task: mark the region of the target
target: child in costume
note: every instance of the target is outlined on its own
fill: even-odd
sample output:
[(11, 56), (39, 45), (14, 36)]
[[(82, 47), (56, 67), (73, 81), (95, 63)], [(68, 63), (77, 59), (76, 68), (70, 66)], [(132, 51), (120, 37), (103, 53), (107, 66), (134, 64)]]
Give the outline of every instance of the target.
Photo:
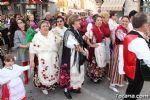
[(1, 100), (26, 100), (25, 91), (24, 85), (20, 77), (21, 74), (25, 71), (30, 69), (29, 66), (24, 67), (14, 64), (15, 61), (13, 56), (11, 54), (7, 54), (4, 58), (4, 62), (5, 64), (4, 68), (0, 69), (0, 84), (2, 87), (2, 96)]

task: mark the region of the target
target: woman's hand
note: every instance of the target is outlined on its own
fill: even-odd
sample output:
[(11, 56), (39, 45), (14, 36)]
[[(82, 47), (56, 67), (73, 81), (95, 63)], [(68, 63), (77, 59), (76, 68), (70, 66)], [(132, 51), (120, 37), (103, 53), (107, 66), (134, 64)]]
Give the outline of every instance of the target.
[(21, 44), (19, 47), (22, 48), (29, 48), (30, 44), (29, 42), (28, 44), (24, 45)]
[(84, 35), (81, 37), (86, 41), (89, 39), (88, 36)]
[(26, 48), (29, 48), (30, 44), (29, 42), (27, 45), (26, 43)]
[(79, 46), (79, 52), (84, 53), (85, 52), (81, 46)]
[(78, 45), (75, 45), (75, 50), (79, 52), (83, 52), (84, 51), (82, 47)]
[(91, 47), (94, 48), (98, 47), (100, 45), (96, 44), (92, 44)]

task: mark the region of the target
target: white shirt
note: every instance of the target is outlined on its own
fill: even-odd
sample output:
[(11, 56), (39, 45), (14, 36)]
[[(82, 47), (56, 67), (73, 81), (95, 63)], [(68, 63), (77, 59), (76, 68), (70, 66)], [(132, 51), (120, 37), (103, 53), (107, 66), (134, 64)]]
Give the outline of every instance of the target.
[(85, 34), (88, 38), (92, 40), (93, 43), (96, 43), (96, 39), (92, 30), (93, 26), (92, 22), (91, 24), (90, 22), (87, 26), (87, 32)]
[(115, 31), (119, 25), (118, 23), (117, 25), (117, 22), (111, 19), (110, 18), (108, 23), (110, 30), (112, 34), (112, 38), (115, 39)]
[(114, 32), (119, 25), (118, 26), (117, 22), (111, 19), (110, 18), (108, 24), (111, 32)]
[(29, 70), (31, 68), (28, 66), (21, 66), (14, 64), (15, 65), (11, 65), (13, 66), (8, 68), (4, 67), (3, 69), (0, 69), (0, 85), (2, 85), (6, 83), (8, 84), (9, 92), (9, 100), (22, 100), (23, 97), (25, 97), (25, 90), (24, 85), (20, 77), (20, 76), (25, 70)]
[(52, 31), (56, 32), (62, 37), (63, 37), (65, 32), (67, 29), (66, 27), (61, 28), (59, 27), (55, 27)]
[(92, 23), (89, 23), (87, 26), (87, 32), (84, 34), (89, 37), (88, 38), (92, 39), (93, 35), (92, 27)]
[(131, 22), (128, 24), (128, 32), (132, 31), (133, 30), (133, 26)]
[[(128, 50), (134, 53), (136, 54), (134, 55), (136, 55), (138, 59), (143, 59), (144, 63), (148, 65), (149, 68), (150, 66), (150, 50), (147, 43), (146, 42), (143, 38), (137, 38), (132, 41), (131, 42), (128, 46)], [(139, 34), (143, 36), (144, 34), (144, 33), (137, 31)]]
[(124, 39), (127, 34), (123, 32), (123, 31), (119, 29), (120, 30), (117, 30), (116, 34), (117, 38), (121, 41), (124, 41)]

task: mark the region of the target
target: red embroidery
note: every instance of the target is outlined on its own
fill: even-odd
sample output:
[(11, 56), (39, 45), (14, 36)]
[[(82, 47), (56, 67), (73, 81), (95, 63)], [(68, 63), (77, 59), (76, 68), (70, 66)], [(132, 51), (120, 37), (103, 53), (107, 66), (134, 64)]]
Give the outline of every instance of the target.
[(63, 87), (69, 84), (70, 76), (70, 75), (67, 69), (67, 64), (65, 64), (61, 66), (60, 72), (60, 76), (59, 83), (61, 87)]

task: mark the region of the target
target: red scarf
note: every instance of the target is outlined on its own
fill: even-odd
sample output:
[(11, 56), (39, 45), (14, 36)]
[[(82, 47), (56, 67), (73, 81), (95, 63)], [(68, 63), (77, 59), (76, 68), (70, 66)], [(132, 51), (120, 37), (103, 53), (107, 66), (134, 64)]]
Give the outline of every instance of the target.
[(99, 26), (98, 28), (95, 24), (96, 23), (91, 24), (93, 25), (92, 32), (93, 30), (93, 35), (95, 36), (96, 40), (97, 43), (101, 43), (102, 41), (103, 34)]
[(9, 90), (7, 84), (3, 84), (5, 85), (2, 85), (2, 100), (9, 100)]
[(110, 31), (108, 23), (106, 23), (102, 22), (102, 24), (100, 28), (102, 32), (103, 32), (105, 37), (110, 37), (111, 33), (111, 31)]

